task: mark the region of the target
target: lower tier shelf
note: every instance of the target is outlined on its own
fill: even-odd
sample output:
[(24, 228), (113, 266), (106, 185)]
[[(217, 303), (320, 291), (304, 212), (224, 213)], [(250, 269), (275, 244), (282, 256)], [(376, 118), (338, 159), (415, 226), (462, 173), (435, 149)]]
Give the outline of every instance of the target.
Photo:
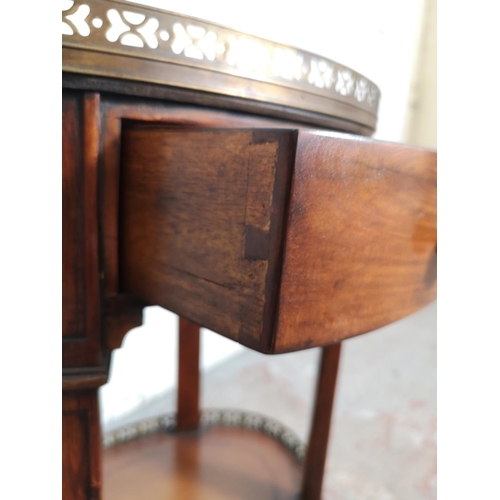
[[(190, 432), (173, 432), (162, 429), (142, 435), (132, 432), (132, 439), (120, 439), (103, 451), (103, 500), (268, 500), (289, 500), (298, 498), (302, 468), (297, 454), (284, 444), (282, 438), (272, 436), (262, 430), (233, 425), (225, 425), (221, 422), (203, 426), (199, 430)], [(127, 435), (126, 429), (121, 435)]]

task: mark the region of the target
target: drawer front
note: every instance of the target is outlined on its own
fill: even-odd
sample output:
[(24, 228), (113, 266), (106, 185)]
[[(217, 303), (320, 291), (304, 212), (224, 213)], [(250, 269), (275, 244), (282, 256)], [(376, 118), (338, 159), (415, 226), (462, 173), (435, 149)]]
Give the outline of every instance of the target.
[(285, 200), (288, 189), (290, 154), (294, 151), (295, 134), (289, 131), (227, 130), (200, 131), (160, 127), (137, 127), (124, 131), (123, 137), (121, 199), (121, 278), (124, 291), (138, 296), (150, 303), (159, 304), (188, 319), (259, 350), (264, 331), (270, 339), (277, 289)]
[(289, 209), (274, 351), (279, 352), (299, 349), (309, 345), (323, 345), (374, 330), (413, 313), (436, 298), (437, 237), (436, 230), (436, 153), (429, 150), (371, 140), (357, 139), (339, 135), (303, 132), (299, 134)]

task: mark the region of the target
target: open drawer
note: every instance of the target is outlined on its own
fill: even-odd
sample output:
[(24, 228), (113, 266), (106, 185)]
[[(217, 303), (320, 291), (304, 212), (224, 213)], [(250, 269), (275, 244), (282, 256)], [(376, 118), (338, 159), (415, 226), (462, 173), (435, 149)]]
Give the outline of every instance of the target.
[(187, 319), (264, 353), (278, 353), (325, 345), (378, 328), (412, 313), (436, 298), (436, 152), (337, 133), (289, 129), (201, 129), (129, 122), (123, 131), (120, 195), (120, 288), (151, 304), (162, 306)]

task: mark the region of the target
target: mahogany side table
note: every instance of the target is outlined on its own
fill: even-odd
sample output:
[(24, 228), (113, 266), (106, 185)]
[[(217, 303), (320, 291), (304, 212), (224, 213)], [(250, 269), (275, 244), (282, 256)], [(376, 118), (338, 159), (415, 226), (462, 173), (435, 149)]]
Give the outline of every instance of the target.
[[(66, 1), (63, 7), (63, 138), (63, 500), (203, 498), (320, 498), (341, 341), (373, 330), (412, 313), (433, 300), (436, 294), (436, 153), (430, 150), (368, 139), (376, 127), (379, 91), (375, 84), (349, 68), (304, 51), (254, 37), (206, 22), (117, 0)], [(288, 430), (262, 416), (239, 413), (205, 415), (199, 411), (199, 327), (205, 327), (266, 355), (323, 347), (309, 443), (305, 449)], [(99, 423), (97, 389), (107, 381), (110, 357), (128, 331), (142, 323), (142, 308), (157, 304), (180, 315), (178, 414), (107, 435), (104, 453)]]

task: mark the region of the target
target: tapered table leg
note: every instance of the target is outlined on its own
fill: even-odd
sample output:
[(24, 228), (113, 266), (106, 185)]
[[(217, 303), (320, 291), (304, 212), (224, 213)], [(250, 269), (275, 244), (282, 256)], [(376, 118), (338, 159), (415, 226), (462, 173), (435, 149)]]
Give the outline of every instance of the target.
[(198, 427), (200, 415), (199, 408), (199, 365), (200, 327), (182, 318), (179, 318), (179, 340), (178, 363), (178, 386), (177, 409), (177, 429), (180, 431), (192, 430)]
[(310, 434), (309, 443), (304, 465), (301, 495), (302, 500), (317, 500), (321, 499), (321, 493), (326, 457), (335, 390), (341, 349), (341, 344), (337, 343), (323, 348), (321, 362), (317, 384), (314, 412)]

